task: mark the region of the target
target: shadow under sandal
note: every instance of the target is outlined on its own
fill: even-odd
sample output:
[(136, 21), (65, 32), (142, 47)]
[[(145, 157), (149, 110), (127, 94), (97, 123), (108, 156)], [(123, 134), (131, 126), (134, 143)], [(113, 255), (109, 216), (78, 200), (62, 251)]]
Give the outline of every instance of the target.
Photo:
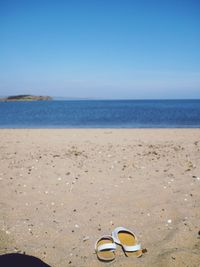
[(141, 246), (138, 242), (137, 238), (134, 233), (127, 229), (123, 227), (118, 227), (112, 232), (112, 236), (113, 238), (115, 243), (121, 246), (126, 256), (129, 256), (134, 255), (137, 257), (141, 257), (142, 255), (142, 251)]
[(111, 236), (107, 235), (109, 236), (103, 236), (99, 239), (97, 241), (95, 245), (95, 249), (98, 259), (102, 261), (113, 261), (115, 258), (115, 252), (114, 252), (116, 249), (116, 244), (115, 244), (113, 239), (112, 236)]

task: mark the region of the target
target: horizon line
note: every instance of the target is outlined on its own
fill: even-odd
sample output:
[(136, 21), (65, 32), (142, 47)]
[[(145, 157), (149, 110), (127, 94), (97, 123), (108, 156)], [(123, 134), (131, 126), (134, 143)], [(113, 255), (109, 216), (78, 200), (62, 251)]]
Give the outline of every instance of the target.
[[(138, 101), (145, 100), (165, 100), (200, 100), (200, 98), (112, 98), (94, 97), (73, 97), (61, 96), (43, 95), (31, 94), (27, 94), (25, 95), (36, 96), (48, 96), (52, 98), (52, 100), (62, 101), (64, 100), (73, 101), (78, 100), (83, 101), (92, 100), (96, 101), (100, 100), (111, 101), (130, 100), (130, 101), (134, 100)], [(0, 95), (0, 98), (6, 98), (12, 95)], [(17, 96), (18, 96), (18, 94), (14, 95)], [(20, 93), (19, 95), (21, 95)]]

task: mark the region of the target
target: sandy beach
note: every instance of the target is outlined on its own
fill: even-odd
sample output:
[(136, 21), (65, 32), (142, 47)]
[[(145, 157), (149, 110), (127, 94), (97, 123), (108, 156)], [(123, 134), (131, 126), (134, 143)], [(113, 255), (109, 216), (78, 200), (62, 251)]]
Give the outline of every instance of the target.
[[(181, 266), (196, 267), (200, 266), (200, 198), (200, 129), (20, 129), (0, 129), (0, 254), (18, 252), (28, 254), (39, 258), (52, 267), (77, 266), (124, 266)], [(141, 258), (131, 257), (126, 258), (120, 247), (117, 248), (115, 261), (109, 264), (98, 261), (94, 251), (94, 245), (96, 240), (103, 235), (110, 234), (116, 226), (124, 226), (134, 231), (146, 252)]]

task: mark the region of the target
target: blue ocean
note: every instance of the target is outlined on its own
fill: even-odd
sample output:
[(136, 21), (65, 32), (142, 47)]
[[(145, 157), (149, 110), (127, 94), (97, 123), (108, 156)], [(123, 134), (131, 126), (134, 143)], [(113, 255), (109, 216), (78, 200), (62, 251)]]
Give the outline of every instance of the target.
[(58, 101), (54, 100), (52, 101), (20, 102), (0, 102), (0, 128), (200, 128), (200, 100), (76, 100)]

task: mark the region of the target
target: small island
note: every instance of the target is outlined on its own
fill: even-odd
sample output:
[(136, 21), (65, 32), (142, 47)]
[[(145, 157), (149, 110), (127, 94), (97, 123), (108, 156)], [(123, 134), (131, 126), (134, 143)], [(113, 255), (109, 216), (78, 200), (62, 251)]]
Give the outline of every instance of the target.
[(52, 97), (48, 96), (42, 96), (26, 95), (15, 95), (13, 96), (9, 96), (5, 98), (0, 98), (0, 101), (6, 102), (9, 101), (43, 101), (52, 100)]

